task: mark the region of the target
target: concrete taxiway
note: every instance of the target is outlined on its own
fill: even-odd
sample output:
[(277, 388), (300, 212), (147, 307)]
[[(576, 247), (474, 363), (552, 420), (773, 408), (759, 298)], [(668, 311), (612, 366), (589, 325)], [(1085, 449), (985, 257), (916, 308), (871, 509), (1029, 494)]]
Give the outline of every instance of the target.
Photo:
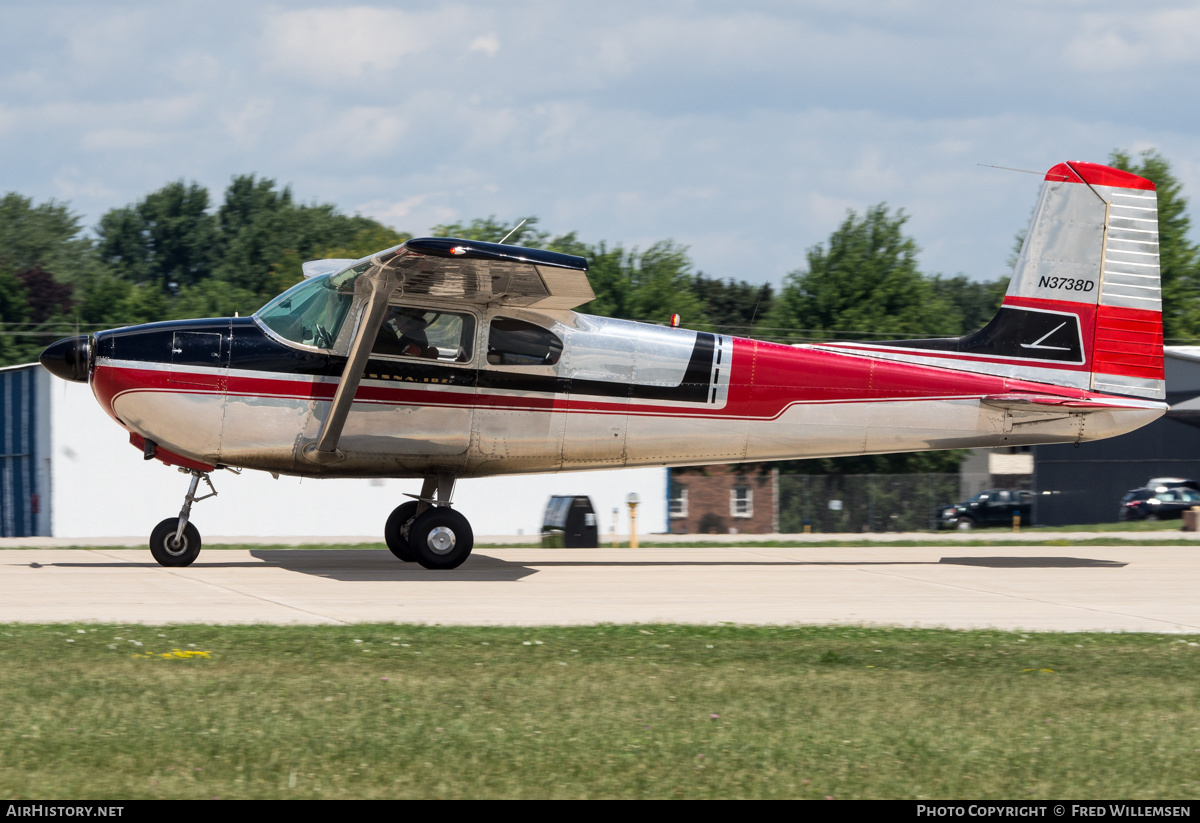
[(373, 622), (448, 624), (530, 625), (650, 622), (776, 624), (849, 624), (1070, 631), (1200, 632), (1200, 548), (1187, 544), (1152, 546), (1017, 546), (966, 548), (932, 542), (926, 546), (815, 547), (781, 548), (747, 545), (695, 548), (556, 550), (525, 548), (481, 548), (457, 571), (435, 572), (400, 562), (383, 549), (309, 550), (292, 549), (206, 550), (192, 567), (171, 570), (154, 564), (147, 550), (121, 548), (0, 550), (0, 622), (233, 623), (307, 624)]

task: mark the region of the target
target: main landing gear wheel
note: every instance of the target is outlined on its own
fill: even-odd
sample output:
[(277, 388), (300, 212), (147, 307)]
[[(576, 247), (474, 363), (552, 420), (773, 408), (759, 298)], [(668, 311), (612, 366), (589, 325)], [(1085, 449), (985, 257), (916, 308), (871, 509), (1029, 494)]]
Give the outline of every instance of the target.
[(409, 546), (417, 562), (427, 569), (452, 569), (461, 565), (469, 556), (473, 547), (473, 532), (466, 518), (456, 511), (447, 507), (433, 507), (424, 512), (410, 527)]
[(161, 565), (171, 567), (186, 567), (194, 562), (201, 550), (201, 540), (198, 530), (190, 522), (186, 526), (177, 544), (175, 539), (179, 523), (179, 517), (171, 517), (160, 522), (151, 533), (149, 546), (155, 560)]
[(416, 500), (399, 505), (391, 514), (386, 521), (384, 532), (385, 541), (390, 551), (400, 560), (406, 562), (416, 562), (417, 558), (410, 547), (407, 535), (403, 533), (403, 526), (413, 519), (419, 504)]

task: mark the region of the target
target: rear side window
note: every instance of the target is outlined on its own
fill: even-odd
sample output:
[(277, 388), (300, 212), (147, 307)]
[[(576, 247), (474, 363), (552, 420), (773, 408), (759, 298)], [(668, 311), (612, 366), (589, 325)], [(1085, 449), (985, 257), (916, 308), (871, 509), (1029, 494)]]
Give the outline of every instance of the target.
[(553, 333), (534, 324), (512, 318), (496, 317), (491, 321), (487, 347), (487, 362), (492, 365), (528, 366), (539, 365), (553, 365), (558, 362), (562, 351), (562, 341)]

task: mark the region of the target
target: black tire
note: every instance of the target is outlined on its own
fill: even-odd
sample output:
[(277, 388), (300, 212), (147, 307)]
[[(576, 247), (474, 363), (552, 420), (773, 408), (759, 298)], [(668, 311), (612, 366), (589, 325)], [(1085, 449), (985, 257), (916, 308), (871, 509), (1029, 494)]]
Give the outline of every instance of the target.
[(435, 507), (427, 510), (414, 522), (410, 530), (410, 548), (418, 563), (428, 569), (452, 569), (461, 565), (469, 556), (473, 547), (473, 532), (466, 518), (453, 509), (442, 507)]
[(966, 531), (974, 529), (976, 525), (973, 519), (969, 517), (960, 517), (956, 522), (956, 529), (962, 531)]
[(384, 532), (385, 541), (391, 553), (400, 560), (406, 562), (414, 562), (418, 559), (411, 550), (408, 539), (402, 534), (402, 527), (413, 518), (419, 503), (415, 501), (410, 501), (399, 506), (391, 513), (386, 522)]
[(151, 533), (149, 545), (153, 557), (160, 565), (170, 567), (186, 567), (193, 563), (201, 551), (201, 538), (199, 532), (191, 522), (186, 525), (181, 538), (180, 546), (176, 547), (173, 544), (179, 521), (179, 517), (171, 517), (160, 522)]
[(1160, 520), (1159, 514), (1153, 513), (1148, 513), (1143, 519), (1143, 520), (1152, 522), (1156, 522)]

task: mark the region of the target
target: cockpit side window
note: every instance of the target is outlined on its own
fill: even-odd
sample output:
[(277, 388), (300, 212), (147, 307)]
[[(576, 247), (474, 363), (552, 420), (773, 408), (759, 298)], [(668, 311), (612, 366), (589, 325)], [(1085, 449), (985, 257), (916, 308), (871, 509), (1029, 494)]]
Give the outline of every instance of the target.
[(472, 356), (475, 322), (474, 315), (414, 307), (391, 306), (379, 330), (371, 352), (375, 355), (421, 358), (446, 362), (469, 362)]
[(340, 289), (333, 283), (329, 275), (312, 278), (297, 285), (270, 301), (256, 315), (260, 322), (285, 339), (300, 344), (325, 349), (332, 349), (353, 300), (353, 292)]
[(528, 366), (537, 365), (555, 365), (559, 360), (563, 347), (561, 339), (551, 332), (534, 324), (512, 318), (496, 317), (491, 321), (488, 339), (487, 360), (490, 365)]

